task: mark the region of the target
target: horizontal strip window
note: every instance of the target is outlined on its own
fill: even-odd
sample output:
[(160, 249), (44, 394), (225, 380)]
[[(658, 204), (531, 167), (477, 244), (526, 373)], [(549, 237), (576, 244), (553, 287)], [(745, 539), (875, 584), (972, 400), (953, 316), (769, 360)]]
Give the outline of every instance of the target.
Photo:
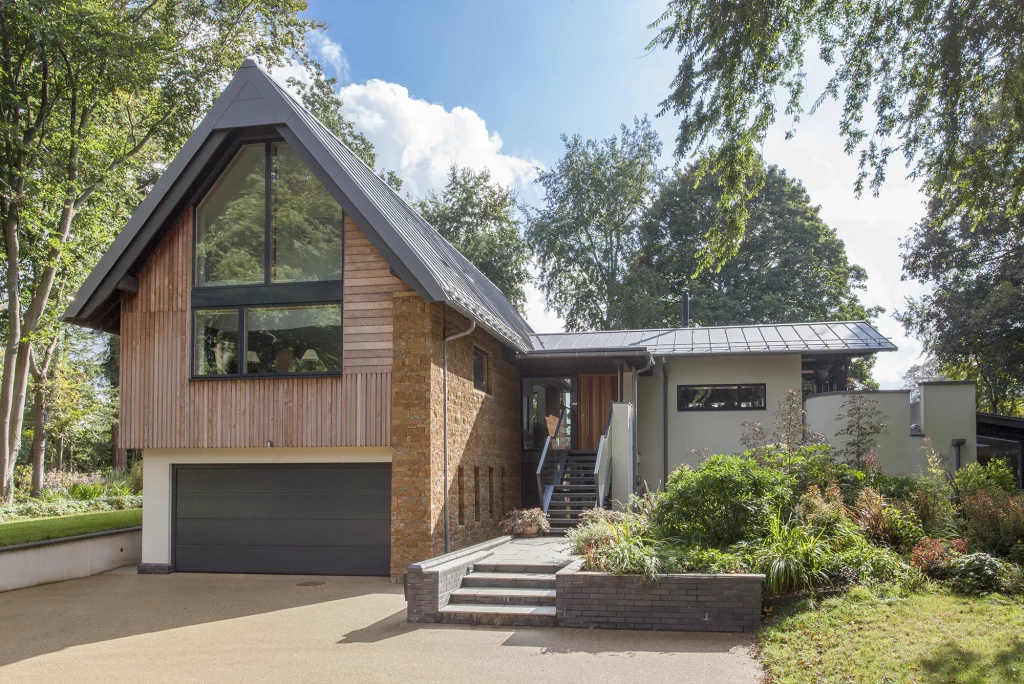
[(713, 385), (677, 385), (677, 411), (717, 411), (766, 410), (766, 384), (715, 384)]
[(343, 286), (340, 281), (324, 283), (295, 283), (264, 286), (228, 286), (209, 288), (193, 288), (191, 292), (191, 303), (193, 308), (247, 305), (261, 305), (315, 303), (338, 301), (342, 300)]
[(194, 332), (193, 376), (198, 378), (303, 376), (340, 374), (342, 370), (342, 307), (339, 302), (304, 306), (245, 306), (195, 309), (194, 314)]

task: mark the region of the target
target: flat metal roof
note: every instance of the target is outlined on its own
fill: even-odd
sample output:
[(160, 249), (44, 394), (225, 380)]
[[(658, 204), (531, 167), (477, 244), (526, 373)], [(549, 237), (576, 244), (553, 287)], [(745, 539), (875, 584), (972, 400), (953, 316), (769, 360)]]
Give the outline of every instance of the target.
[(591, 349), (632, 351), (643, 349), (656, 356), (715, 355), (789, 353), (812, 353), (858, 355), (898, 350), (894, 344), (866, 321), (802, 323), (606, 331), (532, 334), (534, 351), (526, 354), (552, 352), (585, 352)]

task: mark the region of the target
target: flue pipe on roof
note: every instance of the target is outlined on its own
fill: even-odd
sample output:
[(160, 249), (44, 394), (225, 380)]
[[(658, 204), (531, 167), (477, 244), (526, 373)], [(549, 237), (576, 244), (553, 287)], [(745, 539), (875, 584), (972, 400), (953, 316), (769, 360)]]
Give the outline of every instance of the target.
[(451, 552), (450, 541), (449, 501), (450, 497), (449, 466), (448, 430), (448, 385), (447, 376), (448, 342), (470, 334), (476, 329), (476, 322), (471, 320), (469, 328), (460, 332), (447, 336), (443, 338), (442, 363), (443, 393), (443, 460), (444, 494), (443, 508), (444, 518), (444, 553)]
[(688, 290), (684, 290), (682, 293), (681, 308), (681, 328), (689, 328), (690, 314), (689, 304), (690, 302), (690, 295)]

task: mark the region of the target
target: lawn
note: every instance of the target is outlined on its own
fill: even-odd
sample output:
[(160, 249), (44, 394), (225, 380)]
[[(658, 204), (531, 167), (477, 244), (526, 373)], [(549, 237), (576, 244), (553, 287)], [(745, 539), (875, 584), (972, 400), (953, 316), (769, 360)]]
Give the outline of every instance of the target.
[(142, 509), (109, 511), (14, 522), (0, 523), (0, 547), (37, 541), (55, 539), (91, 533), (133, 527), (141, 525)]
[(767, 619), (759, 634), (762, 660), (773, 682), (925, 682), (992, 683), (1024, 681), (1024, 599), (994, 595), (974, 598), (938, 593), (918, 593), (901, 596), (886, 596), (858, 587), (846, 594), (825, 600), (815, 608), (809, 600), (778, 610), (779, 614)]

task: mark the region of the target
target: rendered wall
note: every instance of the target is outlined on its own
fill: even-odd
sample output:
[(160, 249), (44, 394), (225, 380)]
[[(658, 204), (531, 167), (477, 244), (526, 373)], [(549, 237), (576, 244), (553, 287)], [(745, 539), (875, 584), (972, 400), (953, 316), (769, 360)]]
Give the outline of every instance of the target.
[[(774, 421), (774, 412), (787, 389), (801, 389), (801, 358), (799, 354), (695, 357), (668, 358), (668, 459), (670, 472), (683, 464), (698, 465), (700, 459), (693, 451), (707, 449), (713, 454), (741, 453), (744, 449), (740, 441), (743, 422), (758, 421), (770, 428)], [(650, 377), (640, 377), (638, 385), (640, 476), (652, 489), (664, 481), (662, 441), (663, 419), (662, 374), (662, 359), (658, 359)], [(732, 384), (766, 383), (767, 405), (765, 410), (715, 411), (676, 411), (676, 386), (683, 384)]]

